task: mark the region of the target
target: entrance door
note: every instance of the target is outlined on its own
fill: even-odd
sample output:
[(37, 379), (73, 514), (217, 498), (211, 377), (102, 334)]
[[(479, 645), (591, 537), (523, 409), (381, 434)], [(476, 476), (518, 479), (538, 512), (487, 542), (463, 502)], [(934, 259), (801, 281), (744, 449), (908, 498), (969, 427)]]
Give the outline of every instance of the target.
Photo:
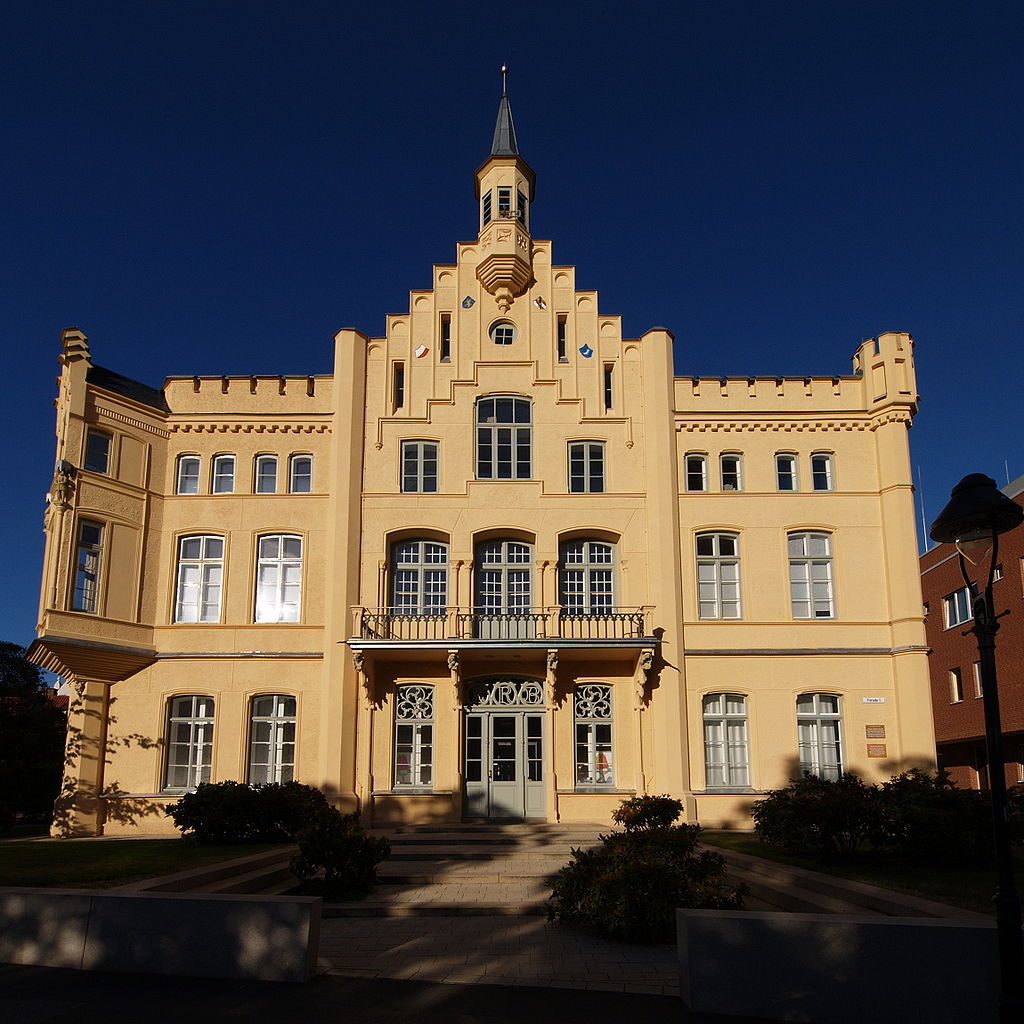
[(472, 817), (501, 818), (522, 818), (545, 817), (543, 731), (544, 714), (522, 711), (496, 711), (466, 714), (465, 756), (466, 814)]

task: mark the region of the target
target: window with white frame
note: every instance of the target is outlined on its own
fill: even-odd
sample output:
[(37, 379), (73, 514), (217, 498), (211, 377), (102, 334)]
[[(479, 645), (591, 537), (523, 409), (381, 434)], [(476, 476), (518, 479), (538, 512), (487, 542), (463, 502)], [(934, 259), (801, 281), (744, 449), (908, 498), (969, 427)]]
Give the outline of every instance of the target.
[(252, 701), (251, 708), (249, 769), (248, 780), (250, 784), (284, 783), (294, 781), (296, 717), (296, 697), (277, 694), (256, 696)]
[(571, 442), (568, 446), (569, 487), (570, 493), (603, 493), (605, 489), (605, 446), (603, 442)]
[(414, 539), (396, 543), (392, 547), (391, 580), (391, 602), (393, 613), (397, 615), (415, 615), (442, 616), (446, 613), (448, 584), (448, 544), (430, 540)]
[(741, 618), (740, 587), (740, 571), (738, 537), (730, 533), (704, 533), (696, 535), (698, 610), (700, 619), (720, 619), (733, 620)]
[(749, 757), (746, 696), (735, 693), (715, 693), (703, 697), (703, 716), (706, 784), (707, 788), (749, 787)]
[(962, 677), (960, 667), (949, 669), (950, 699), (951, 703), (958, 703), (964, 701), (964, 693)]
[(499, 346), (508, 346), (513, 344), (518, 337), (518, 333), (514, 325), (508, 321), (499, 321), (491, 326), (489, 334), (493, 343)]
[(509, 396), (484, 398), (477, 401), (477, 478), (498, 480), (517, 479), (530, 479), (532, 473), (531, 452), (532, 444), (531, 403), (527, 398)]
[(183, 495), (193, 495), (199, 493), (200, 474), (201, 463), (199, 455), (180, 455), (177, 462), (176, 493)]
[(834, 475), (833, 454), (826, 452), (816, 452), (811, 454), (811, 466), (812, 488), (816, 491), (830, 491), (834, 489)]
[(797, 487), (797, 470), (796, 455), (789, 453), (778, 453), (775, 458), (777, 491), (795, 491)]
[(688, 492), (703, 492), (707, 490), (707, 455), (700, 453), (690, 453), (685, 456), (685, 487)]
[(256, 605), (255, 621), (264, 623), (283, 622), (298, 622), (300, 617), (302, 572), (302, 538), (294, 535), (266, 535), (258, 538)]
[(107, 474), (109, 470), (111, 443), (111, 435), (101, 431), (91, 429), (87, 431), (84, 464), (84, 468), (98, 473)]
[(742, 469), (742, 456), (737, 453), (721, 453), (720, 458), (720, 465), (721, 487), (723, 491), (739, 491), (743, 490)]
[(798, 696), (796, 702), (800, 772), (833, 781), (838, 780), (843, 770), (841, 728), (841, 704), (839, 695), (824, 693), (806, 693)]
[(788, 534), (788, 548), (792, 614), (794, 619), (810, 619), (833, 618), (835, 613), (834, 604), (831, 537), (828, 533), (815, 531)]
[(977, 661), (973, 663), (974, 696), (977, 700), (983, 697), (983, 687), (981, 671), (981, 663)]
[(966, 586), (943, 598), (943, 604), (945, 625), (947, 629), (965, 623), (973, 617), (972, 600), (972, 591)]
[(261, 454), (256, 457), (254, 477), (254, 493), (263, 494), (275, 494), (277, 490), (278, 460), (276, 455), (268, 454)]
[(313, 457), (309, 454), (295, 454), (290, 457), (289, 464), (289, 492), (293, 494), (302, 493), (311, 493), (312, 489)]
[(613, 787), (614, 781), (612, 739), (612, 686), (604, 684), (589, 683), (576, 686), (574, 690), (575, 745), (576, 787)]
[(74, 582), (72, 596), (72, 610), (93, 613), (98, 612), (100, 571), (104, 528), (103, 524), (82, 519), (78, 525)]
[(213, 535), (182, 536), (179, 542), (176, 595), (174, 621), (180, 623), (201, 623), (220, 622), (224, 552), (224, 537)]
[(397, 687), (395, 709), (394, 788), (430, 788), (433, 783), (432, 770), (434, 689), (431, 685), (411, 684)]
[(597, 540), (575, 539), (561, 545), (560, 586), (560, 597), (564, 616), (594, 616), (611, 613), (614, 609), (614, 546)]
[(214, 699), (206, 696), (187, 695), (174, 698), (170, 701), (169, 708), (165, 789), (176, 791), (191, 790), (201, 783), (210, 782), (211, 772), (214, 719)]
[(438, 488), (439, 443), (435, 441), (426, 441), (410, 440), (401, 442), (401, 490), (406, 493), (436, 493)]
[(226, 454), (214, 456), (212, 468), (212, 480), (211, 493), (218, 494), (230, 494), (234, 492), (235, 469), (235, 456)]

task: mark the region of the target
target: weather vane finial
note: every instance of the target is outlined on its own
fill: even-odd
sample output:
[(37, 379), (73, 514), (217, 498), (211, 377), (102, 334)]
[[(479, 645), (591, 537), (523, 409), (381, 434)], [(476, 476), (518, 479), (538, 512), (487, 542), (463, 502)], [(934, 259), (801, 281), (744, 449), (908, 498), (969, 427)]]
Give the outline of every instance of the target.
[(508, 69), (507, 65), (503, 63), (501, 67), (502, 81), (502, 94), (503, 96), (507, 94), (507, 79)]

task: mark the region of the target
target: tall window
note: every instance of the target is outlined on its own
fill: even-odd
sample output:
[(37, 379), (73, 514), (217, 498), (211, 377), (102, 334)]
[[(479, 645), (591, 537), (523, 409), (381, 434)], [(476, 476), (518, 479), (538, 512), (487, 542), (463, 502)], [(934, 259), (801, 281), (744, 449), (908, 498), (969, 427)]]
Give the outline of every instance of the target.
[(99, 523), (83, 520), (79, 522), (78, 530), (72, 609), (78, 611), (94, 613), (98, 610), (100, 568), (104, 526)]
[(723, 491), (742, 491), (742, 456), (737, 453), (723, 453), (720, 457), (721, 486)]
[(841, 743), (841, 713), (839, 696), (825, 693), (808, 693), (797, 696), (797, 718), (800, 773), (813, 775), (832, 781), (838, 780), (843, 771)]
[(407, 787), (431, 787), (432, 780), (433, 686), (412, 684), (397, 687), (396, 695), (394, 784), (396, 788)]
[(258, 538), (257, 590), (256, 597), (256, 622), (297, 622), (300, 614), (302, 571), (302, 538), (294, 535), (269, 535)]
[(833, 457), (831, 453), (819, 452), (811, 454), (812, 489), (816, 491), (829, 491), (834, 489), (833, 466)]
[(109, 464), (111, 441), (110, 435), (97, 430), (89, 430), (87, 433), (84, 465), (85, 469), (105, 474), (109, 472)]
[(308, 454), (295, 454), (290, 457), (289, 466), (289, 493), (310, 493), (312, 488), (313, 456)]
[(780, 453), (776, 455), (776, 468), (777, 490), (782, 491), (795, 491), (797, 487), (797, 473), (796, 456), (789, 453)]
[(532, 440), (531, 407), (528, 399), (516, 397), (481, 398), (477, 404), (477, 479), (529, 479), (531, 475), (531, 444)]
[(250, 784), (281, 783), (293, 781), (295, 760), (296, 697), (282, 695), (266, 695), (253, 698), (251, 709), (250, 747), (248, 780)]
[(951, 704), (964, 701), (964, 694), (962, 677), (960, 667), (949, 669), (950, 695)]
[(733, 693), (718, 693), (705, 696), (703, 700), (703, 714), (706, 784), (707, 788), (738, 787), (749, 787), (749, 759), (746, 700), (744, 695)]
[(168, 741), (168, 755), (165, 788), (169, 790), (187, 790), (210, 781), (211, 772), (214, 718), (214, 702), (212, 698), (201, 696), (183, 696), (172, 699), (169, 706)]
[(448, 563), (448, 548), (446, 544), (427, 540), (412, 540), (397, 543), (392, 547), (391, 602), (395, 614), (440, 616), (445, 614), (447, 603)]
[(696, 536), (698, 600), (699, 618), (704, 619), (741, 619), (738, 537), (734, 534), (720, 533), (704, 533)]
[(219, 622), (220, 618), (224, 547), (224, 539), (219, 536), (189, 536), (180, 538), (174, 622), (186, 623)]
[(532, 547), (528, 544), (512, 540), (495, 539), (483, 542), (476, 546), (476, 588), (478, 613), (497, 618), (524, 615), (530, 611)]
[(983, 686), (981, 672), (981, 663), (976, 660), (973, 664), (974, 695), (977, 700), (983, 697)]
[(235, 455), (217, 455), (213, 459), (212, 494), (229, 494), (234, 492), (235, 462)]
[(831, 539), (829, 534), (820, 532), (789, 533), (788, 542), (792, 614), (795, 619), (834, 618), (834, 606)]
[(265, 454), (257, 456), (255, 463), (255, 470), (254, 489), (255, 493), (276, 493), (277, 485), (278, 460), (276, 455)]
[(492, 194), (490, 190), (482, 195), (482, 225), (488, 224), (492, 218)]
[(605, 445), (601, 442), (573, 442), (568, 445), (569, 475), (569, 493), (603, 493), (605, 489)]
[(405, 373), (404, 364), (400, 363), (395, 363), (393, 367), (392, 393), (393, 409), (396, 412), (405, 406)]
[(512, 189), (509, 187), (502, 187), (500, 185), (497, 189), (498, 207), (498, 219), (510, 219), (512, 215)]
[(687, 492), (702, 492), (707, 490), (707, 455), (694, 453), (685, 456), (685, 483)]
[(966, 586), (943, 598), (943, 602), (945, 625), (947, 629), (961, 624), (970, 620), (973, 615), (971, 590)]
[(439, 445), (433, 441), (403, 441), (401, 445), (402, 476), (401, 488), (404, 493), (436, 493), (438, 489), (438, 477)]
[(590, 540), (573, 540), (562, 545), (562, 553), (560, 579), (561, 600), (564, 615), (592, 616), (611, 613), (614, 607), (614, 549), (611, 544)]
[(442, 313), (440, 321), (440, 362), (450, 362), (451, 358), (451, 313)]
[(563, 363), (568, 362), (567, 351), (567, 318), (566, 314), (558, 314), (556, 324), (556, 353), (558, 362)]
[(605, 410), (612, 410), (614, 401), (613, 374), (613, 364), (606, 364), (603, 369), (603, 397)]
[(200, 457), (193, 455), (181, 455), (178, 459), (177, 467), (176, 488), (176, 494), (198, 494), (200, 477)]
[(527, 225), (527, 197), (522, 191), (517, 189), (516, 196), (517, 212), (516, 214), (517, 220), (525, 226)]
[(614, 783), (612, 742), (612, 686), (603, 684), (584, 684), (574, 688), (576, 786), (612, 787)]

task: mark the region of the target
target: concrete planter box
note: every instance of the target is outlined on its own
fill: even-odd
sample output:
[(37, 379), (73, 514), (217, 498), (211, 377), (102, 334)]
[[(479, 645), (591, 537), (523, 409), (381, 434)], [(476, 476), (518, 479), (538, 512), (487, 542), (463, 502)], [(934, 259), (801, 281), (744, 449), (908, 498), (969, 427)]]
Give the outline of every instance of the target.
[(318, 949), (322, 900), (318, 898), (267, 897), (166, 893), (0, 888), (0, 962), (119, 972), (303, 982), (314, 974)]
[(982, 919), (949, 919), (678, 909), (677, 914), (681, 998), (691, 1011), (827, 1024), (905, 1024), (909, 1021), (926, 1021), (930, 1024), (985, 1024), (996, 1021), (999, 985), (997, 938), (995, 922)]

